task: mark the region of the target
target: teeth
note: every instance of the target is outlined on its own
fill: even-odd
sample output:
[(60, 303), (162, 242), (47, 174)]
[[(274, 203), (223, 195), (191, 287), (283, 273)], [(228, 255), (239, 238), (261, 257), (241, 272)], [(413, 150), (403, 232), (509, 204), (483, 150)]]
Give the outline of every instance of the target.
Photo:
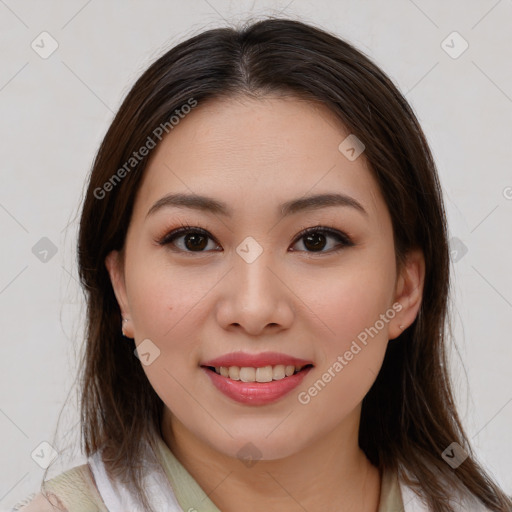
[(214, 371), (224, 377), (228, 377), (233, 380), (239, 380), (243, 382), (258, 382), (262, 383), (269, 382), (273, 380), (279, 380), (291, 376), (302, 369), (302, 366), (296, 367), (293, 365), (282, 365), (270, 366), (256, 368), (250, 367), (239, 367), (235, 366), (229, 367), (216, 367)]
[(235, 380), (240, 380), (240, 369), (237, 367), (230, 367), (228, 370), (228, 374), (230, 379)]
[(295, 371), (295, 367), (290, 365), (285, 367), (285, 374), (286, 376), (290, 376), (293, 375), (294, 371)]
[(257, 368), (256, 371), (255, 377), (257, 382), (271, 382), (273, 379), (273, 371), (272, 366), (265, 366), (267, 367)]
[(273, 374), (272, 376), (273, 380), (280, 380), (284, 378), (286, 374), (285, 373), (285, 366), (283, 365), (278, 365), (274, 367), (273, 368)]
[(241, 368), (240, 369), (240, 380), (243, 382), (254, 382), (256, 379), (256, 370), (253, 368), (247, 367), (243, 367)]

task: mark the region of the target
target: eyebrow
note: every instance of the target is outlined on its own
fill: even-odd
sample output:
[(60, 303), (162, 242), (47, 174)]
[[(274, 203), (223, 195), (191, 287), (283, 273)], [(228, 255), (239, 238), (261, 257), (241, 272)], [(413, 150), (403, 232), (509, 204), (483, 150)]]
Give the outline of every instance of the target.
[[(338, 193), (326, 193), (294, 199), (281, 204), (278, 209), (281, 218), (304, 211), (309, 211), (327, 207), (339, 206), (344, 207), (350, 207), (355, 209), (366, 216), (368, 216), (368, 214), (362, 205), (357, 200), (350, 196)], [(196, 194), (190, 194), (177, 193), (166, 195), (154, 203), (149, 210), (146, 217), (154, 214), (161, 209), (171, 207), (186, 208), (208, 212), (231, 218), (233, 217), (233, 211), (224, 203), (213, 198)]]

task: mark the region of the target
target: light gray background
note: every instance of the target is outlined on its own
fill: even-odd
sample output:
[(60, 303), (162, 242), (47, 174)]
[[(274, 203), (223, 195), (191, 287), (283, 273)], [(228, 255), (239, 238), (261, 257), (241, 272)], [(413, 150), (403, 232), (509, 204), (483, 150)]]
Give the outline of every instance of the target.
[[(76, 375), (75, 356), (80, 347), (84, 308), (77, 280), (75, 245), (77, 220), (85, 179), (99, 144), (125, 93), (148, 64), (172, 45), (200, 31), (244, 19), (248, 15), (283, 14), (319, 24), (354, 43), (387, 72), (413, 106), (432, 146), (444, 189), (451, 237), (455, 237), (452, 267), (455, 290), (454, 331), (457, 342), (451, 361), (460, 412), (478, 457), (508, 492), (512, 493), (512, 388), (511, 384), (512, 332), (512, 171), (512, 81), (511, 0), (453, 1), (394, 0), (390, 1), (293, 1), (259, 2), (219, 0), (165, 1), (56, 1), (0, 0), (0, 116), (1, 156), (0, 220), (1, 234), (0, 297), (2, 356), (0, 360), (0, 504), (5, 507), (36, 489), (44, 472), (30, 456), (43, 440), (51, 442), (61, 454), (55, 466), (58, 471), (84, 461), (77, 448), (78, 436), (76, 411), (72, 404), (63, 411), (57, 443), (53, 436), (61, 408)], [(44, 30), (50, 33), (60, 46), (48, 59), (41, 58), (30, 45)], [(470, 44), (459, 58), (452, 58), (441, 44), (455, 30)], [(58, 252), (44, 263), (31, 250), (42, 237), (50, 238)], [(448, 39), (452, 54), (462, 48), (462, 40)]]

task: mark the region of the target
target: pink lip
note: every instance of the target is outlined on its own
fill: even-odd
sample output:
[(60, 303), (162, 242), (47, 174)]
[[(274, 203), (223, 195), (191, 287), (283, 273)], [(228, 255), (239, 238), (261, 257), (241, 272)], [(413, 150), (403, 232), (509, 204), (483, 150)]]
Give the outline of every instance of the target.
[(248, 405), (264, 405), (277, 401), (299, 385), (312, 368), (312, 366), (308, 367), (293, 375), (279, 380), (264, 383), (236, 381), (218, 374), (207, 367), (228, 367), (232, 366), (245, 367), (258, 367), (284, 365), (305, 366), (313, 363), (306, 360), (278, 353), (268, 352), (253, 355), (241, 352), (229, 354), (204, 362), (201, 366), (203, 371), (207, 374), (214, 386), (226, 396), (240, 403)]
[(222, 366), (227, 367), (231, 366), (246, 367), (255, 367), (253, 368), (268, 366), (285, 365), (304, 366), (313, 362), (306, 360), (290, 356), (285, 354), (273, 352), (265, 352), (257, 354), (250, 354), (243, 352), (234, 352), (236, 353), (227, 354), (211, 360), (201, 363), (201, 366), (220, 367)]
[(240, 403), (250, 405), (265, 405), (276, 401), (291, 391), (299, 385), (313, 367), (308, 367), (293, 375), (280, 380), (263, 383), (235, 381), (227, 377), (222, 376), (213, 371), (203, 367), (202, 369), (209, 377), (216, 388), (228, 397)]

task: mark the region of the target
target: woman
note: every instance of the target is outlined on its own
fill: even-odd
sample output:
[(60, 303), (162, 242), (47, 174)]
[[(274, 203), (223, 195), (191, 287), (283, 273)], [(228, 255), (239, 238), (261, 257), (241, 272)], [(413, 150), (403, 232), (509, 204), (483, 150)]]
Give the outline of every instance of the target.
[(45, 483), (45, 490), (21, 510), (148, 510), (229, 511), (282, 510), (387, 512), (392, 511), (511, 510), (512, 502), (475, 459), (454, 405), (445, 355), (449, 273), (446, 220), (435, 163), (415, 115), (399, 91), (378, 67), (347, 42), (309, 25), (285, 19), (267, 19), (238, 30), (225, 28), (207, 31), (176, 46), (151, 65), (128, 94), (103, 141), (94, 164), (82, 213), (78, 246), (80, 274), (88, 299), (87, 343), (82, 379), (82, 443), (89, 462)]

